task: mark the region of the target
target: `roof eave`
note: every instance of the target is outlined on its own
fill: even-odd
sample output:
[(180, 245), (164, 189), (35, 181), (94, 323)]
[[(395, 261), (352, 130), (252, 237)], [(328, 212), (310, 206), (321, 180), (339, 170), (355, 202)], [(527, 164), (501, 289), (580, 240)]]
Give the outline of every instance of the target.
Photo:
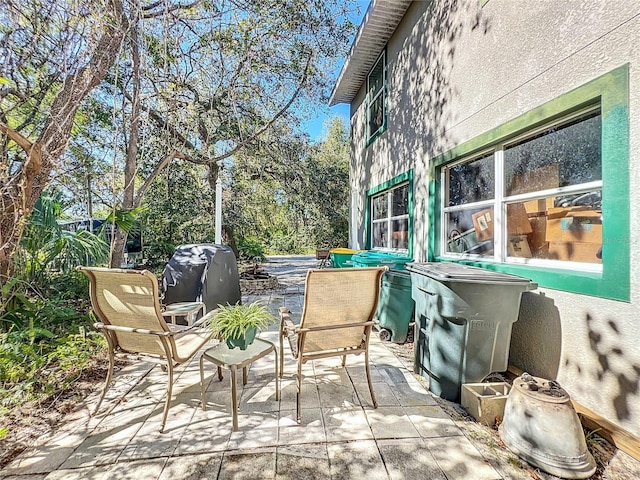
[(351, 103), (361, 86), (364, 82), (368, 73), (379, 56), (382, 50), (395, 31), (411, 3), (411, 0), (372, 0), (355, 37), (330, 96), (329, 102), (330, 106), (342, 103)]

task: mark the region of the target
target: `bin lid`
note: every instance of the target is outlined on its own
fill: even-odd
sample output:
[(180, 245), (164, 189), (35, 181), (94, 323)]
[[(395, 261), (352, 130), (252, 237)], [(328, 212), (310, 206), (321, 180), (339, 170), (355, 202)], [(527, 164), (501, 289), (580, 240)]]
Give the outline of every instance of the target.
[(386, 272), (383, 277), (383, 282), (391, 283), (397, 285), (401, 285), (411, 287), (412, 283), (410, 273), (404, 270), (392, 269)]
[(425, 275), (440, 281), (452, 281), (480, 283), (521, 283), (532, 284), (531, 280), (527, 278), (515, 275), (503, 273), (466, 265), (449, 262), (428, 262), (420, 263), (416, 262), (405, 265), (408, 271)]
[(375, 251), (360, 251), (354, 255), (354, 260), (361, 261), (362, 263), (373, 264), (405, 264), (414, 260), (410, 257), (391, 253)]
[(339, 247), (341, 248), (334, 248), (330, 249), (330, 253), (336, 254), (347, 255), (352, 255), (361, 251), (348, 248), (343, 248)]

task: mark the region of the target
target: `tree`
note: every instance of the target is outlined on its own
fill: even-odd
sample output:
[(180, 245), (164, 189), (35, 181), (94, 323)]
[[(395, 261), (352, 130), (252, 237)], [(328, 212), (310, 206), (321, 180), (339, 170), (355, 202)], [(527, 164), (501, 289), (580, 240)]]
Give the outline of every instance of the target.
[[(0, 80), (8, 86), (2, 87), (0, 128), (13, 142), (3, 142), (3, 205), (0, 215), (0, 275), (10, 272), (10, 257), (21, 234), (24, 221), (46, 183), (63, 173), (62, 155), (70, 138), (83, 143), (72, 143), (69, 156), (86, 171), (83, 180), (91, 204), (96, 159), (107, 156), (107, 139), (111, 139), (112, 172), (123, 172), (119, 181), (112, 179), (112, 193), (103, 199), (111, 204), (111, 211), (130, 211), (140, 205), (156, 176), (175, 158), (206, 165), (208, 180), (215, 185), (220, 162), (255, 143), (281, 120), (294, 125), (309, 109), (309, 103), (326, 95), (332, 63), (340, 57), (354, 26), (346, 19), (349, 5), (339, 0), (318, 1), (296, 0), (253, 0), (178, 1), (104, 0), (83, 3), (66, 0), (24, 0), (0, 6), (2, 30), (1, 56), (8, 59)], [(110, 112), (110, 130), (91, 122), (94, 112)], [(112, 264), (118, 264), (125, 238), (119, 237), (113, 249)], [(86, 128), (73, 130), (78, 127), (83, 121)]]
[(0, 173), (2, 206), (0, 210), (0, 282), (4, 283), (13, 270), (12, 258), (22, 235), (28, 217), (40, 195), (50, 180), (50, 175), (67, 146), (76, 113), (82, 102), (105, 77), (115, 60), (126, 31), (127, 23), (120, 0), (105, 0), (87, 3), (32, 0), (24, 5), (6, 1), (1, 8), (3, 73), (2, 106), (0, 113), (0, 129), (18, 148), (5, 141), (2, 152), (3, 167)]
[[(253, 146), (281, 119), (295, 123), (304, 110), (307, 101), (320, 98), (327, 88), (326, 64), (336, 59), (354, 25), (340, 19), (346, 8), (337, 0), (310, 3), (302, 0), (282, 0), (278, 2), (259, 0), (251, 2), (225, 0), (211, 3), (199, 2), (175, 4), (168, 10), (161, 3), (143, 4), (132, 2), (128, 13), (130, 27), (127, 43), (130, 55), (107, 80), (116, 88), (116, 99), (107, 101), (124, 106), (123, 122), (128, 124), (128, 134), (122, 131), (125, 146), (123, 195), (117, 207), (127, 210), (137, 207), (156, 176), (175, 158), (208, 166), (207, 177), (212, 191), (219, 172), (219, 163), (241, 150)], [(119, 264), (125, 237), (116, 239), (111, 264)], [(143, 131), (148, 145), (143, 155), (138, 148), (138, 137)]]
[(271, 253), (299, 253), (323, 246), (346, 245), (348, 230), (348, 140), (347, 130), (339, 118), (334, 118), (328, 124), (328, 136), (317, 145), (311, 144), (307, 136), (293, 133), (284, 126), (263, 139), (259, 147), (248, 149), (235, 156), (228, 178), (229, 186), (225, 189), (224, 208), (225, 222), (235, 230), (241, 238), (255, 238)]

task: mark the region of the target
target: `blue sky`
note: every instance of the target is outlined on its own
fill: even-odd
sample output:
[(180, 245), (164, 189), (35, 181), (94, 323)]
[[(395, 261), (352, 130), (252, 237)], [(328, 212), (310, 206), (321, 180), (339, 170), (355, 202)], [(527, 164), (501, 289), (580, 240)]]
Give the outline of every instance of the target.
[[(323, 129), (325, 121), (330, 118), (337, 115), (343, 118), (345, 125), (349, 125), (349, 104), (340, 104), (333, 107), (324, 106), (324, 108), (319, 108), (316, 116), (312, 118), (302, 126), (302, 130), (308, 133), (312, 141), (316, 141), (322, 138), (324, 133)], [(351, 0), (355, 5), (359, 7), (360, 13), (354, 12), (351, 18), (352, 22), (359, 26), (364, 15), (369, 5), (369, 0)], [(337, 68), (333, 75), (334, 80), (336, 81), (344, 60), (343, 58), (338, 64)]]

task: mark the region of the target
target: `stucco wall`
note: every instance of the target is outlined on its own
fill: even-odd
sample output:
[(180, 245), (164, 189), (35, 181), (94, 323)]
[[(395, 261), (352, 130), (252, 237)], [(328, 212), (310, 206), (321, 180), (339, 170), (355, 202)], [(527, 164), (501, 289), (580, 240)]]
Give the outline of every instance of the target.
[(365, 142), (364, 85), (352, 104), (351, 186), (352, 190), (351, 247), (362, 248), (365, 244), (364, 215), (367, 189), (374, 187), (409, 169), (414, 168), (415, 202), (414, 258), (426, 260), (428, 213), (428, 165), (431, 158), (564, 94), (624, 64), (629, 64), (630, 162), (631, 297), (627, 303), (541, 288), (534, 293), (524, 293), (519, 321), (514, 324), (510, 363), (539, 376), (557, 379), (578, 402), (640, 437), (640, 290), (640, 257), (635, 250), (640, 230), (640, 116), (636, 114), (640, 101), (640, 48), (636, 48), (640, 32), (640, 2), (624, 0), (592, 1), (491, 0), (482, 7), (478, 0), (414, 2), (387, 46), (389, 106), (387, 130), (367, 148)]

